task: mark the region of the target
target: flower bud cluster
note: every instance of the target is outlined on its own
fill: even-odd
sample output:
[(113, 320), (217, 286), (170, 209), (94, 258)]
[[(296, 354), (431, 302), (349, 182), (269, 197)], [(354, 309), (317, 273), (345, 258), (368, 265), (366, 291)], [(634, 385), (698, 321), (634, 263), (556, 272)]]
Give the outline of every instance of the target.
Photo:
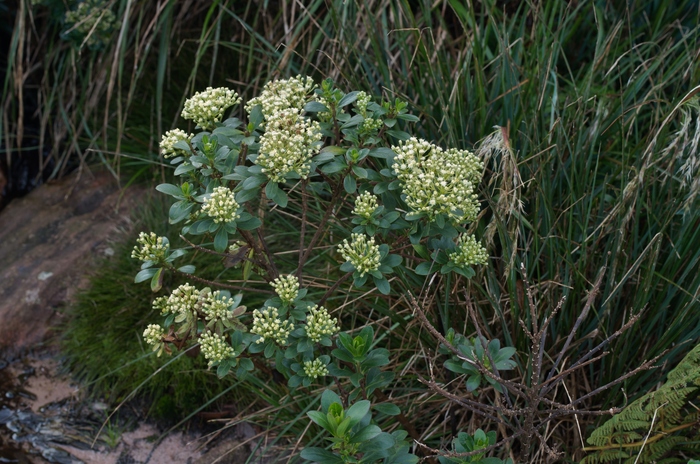
[(259, 154), (255, 163), (263, 167), (262, 171), (274, 182), (281, 182), (287, 174), (294, 172), (304, 179), (309, 175), (311, 157), (319, 151), (319, 142), (322, 137), (319, 122), (309, 120), (299, 114), (298, 110), (288, 109), (275, 112), (267, 122), (265, 132), (260, 138), (260, 145)]
[(367, 114), (367, 106), (371, 100), (371, 96), (364, 92), (365, 91), (361, 91), (357, 93), (357, 98), (355, 104), (356, 112), (366, 118)]
[(202, 305), (202, 311), (207, 321), (218, 319), (226, 319), (230, 317), (232, 312), (231, 306), (233, 305), (234, 301), (232, 298), (222, 295), (220, 291), (217, 290), (207, 295), (207, 297)]
[(157, 324), (149, 324), (143, 333), (143, 337), (145, 342), (150, 345), (154, 345), (154, 348), (160, 346), (160, 345), (165, 334), (164, 328)]
[(449, 260), (453, 263), (459, 266), (469, 266), (477, 264), (486, 264), (488, 261), (488, 254), (485, 248), (479, 243), (478, 243), (473, 235), (463, 235), (459, 238), (457, 250), (449, 254)]
[(69, 36), (73, 36), (82, 43), (84, 42), (89, 48), (99, 48), (107, 42), (116, 18), (114, 14), (105, 2), (101, 0), (85, 0), (79, 4), (75, 10), (67, 11), (64, 18), (65, 30), (65, 34)]
[(186, 100), (184, 106), (182, 113), (183, 118), (194, 121), (198, 126), (204, 129), (211, 129), (215, 127), (216, 123), (220, 122), (226, 109), (234, 105), (238, 104), (241, 100), (236, 92), (224, 87), (216, 88), (208, 87), (205, 91), (195, 93), (195, 95)]
[(200, 335), (199, 341), (202, 354), (208, 361), (208, 367), (210, 367), (216, 363), (235, 356), (235, 350), (225, 341), (223, 337), (216, 333), (205, 332)]
[(383, 121), (381, 119), (367, 118), (363, 120), (361, 124), (361, 128), (367, 131), (371, 131), (380, 129), (383, 125)]
[(286, 344), (289, 335), (293, 328), (292, 324), (288, 320), (280, 321), (277, 308), (273, 307), (267, 307), (260, 310), (253, 310), (253, 324), (251, 333), (261, 336), (255, 343), (262, 343), (267, 339), (273, 339), (280, 345)]
[(256, 105), (261, 105), (263, 114), (266, 119), (271, 119), (275, 113), (290, 109), (299, 114), (306, 104), (308, 94), (309, 95), (316, 86), (310, 77), (299, 76), (284, 80), (277, 80), (266, 83), (260, 96), (249, 100), (246, 106), (246, 111), (251, 112)]
[(306, 323), (306, 334), (311, 341), (318, 342), (325, 336), (332, 336), (340, 330), (336, 318), (331, 318), (326, 308), (322, 306), (315, 305), (308, 310), (310, 314), (307, 316)]
[(362, 276), (367, 273), (378, 269), (380, 264), (380, 250), (373, 237), (369, 238), (363, 234), (353, 233), (349, 244), (346, 238), (339, 247), (339, 251), (344, 259), (350, 262), (360, 274)]
[(314, 380), (318, 377), (328, 376), (329, 372), (325, 364), (319, 359), (315, 359), (312, 361), (305, 361), (303, 369), (306, 376)]
[(378, 207), (377, 201), (377, 197), (368, 191), (365, 191), (358, 196), (355, 201), (355, 206), (352, 212), (355, 215), (365, 219), (370, 219), (372, 215)]
[(402, 185), (403, 192), (406, 196), (405, 201), (414, 211), (426, 213), (431, 219), (439, 214), (445, 214), (456, 222), (473, 221), (479, 212), (479, 205), (475, 189), (481, 177), (484, 163), (469, 151), (453, 149), (444, 150), (426, 141), (413, 137), (406, 141), (400, 141), (398, 146), (393, 146), (392, 150), (396, 153), (393, 168)]
[(222, 186), (223, 187), (216, 187), (208, 198), (205, 198), (202, 208), (202, 211), (212, 218), (215, 223), (227, 223), (236, 220), (241, 216), (238, 213), (239, 205), (236, 201), (234, 192), (230, 189)]
[(131, 254), (132, 258), (141, 260), (142, 262), (151, 261), (158, 263), (161, 262), (165, 259), (169, 246), (164, 237), (158, 237), (155, 233), (151, 232), (148, 234), (142, 231), (137, 239), (138, 245), (135, 246)]
[(165, 159), (180, 156), (187, 156), (189, 153), (185, 150), (173, 146), (180, 141), (184, 141), (189, 142), (194, 135), (195, 134), (190, 134), (180, 129), (174, 129), (166, 132), (162, 137), (160, 144), (161, 151)]
[(173, 290), (169, 296), (156, 298), (153, 302), (153, 308), (161, 311), (162, 315), (172, 314), (179, 315), (194, 311), (200, 297), (200, 291), (190, 284), (186, 283)]
[(275, 291), (284, 304), (287, 305), (291, 304), (297, 297), (299, 293), (299, 281), (297, 277), (293, 275), (289, 275), (285, 276), (281, 276), (273, 280), (270, 284), (275, 290)]

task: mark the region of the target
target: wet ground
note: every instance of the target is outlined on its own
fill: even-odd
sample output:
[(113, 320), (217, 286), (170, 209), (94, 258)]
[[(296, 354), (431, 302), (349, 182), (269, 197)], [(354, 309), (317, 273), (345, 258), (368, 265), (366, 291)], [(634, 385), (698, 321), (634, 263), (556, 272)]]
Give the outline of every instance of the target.
[[(53, 354), (26, 356), (13, 362), (0, 361), (0, 459), (0, 463), (117, 464), (166, 464), (177, 463), (200, 464), (217, 462), (228, 463), (244, 462), (251, 451), (243, 442), (255, 434), (251, 427), (239, 426), (211, 443), (202, 429), (164, 434), (164, 430), (139, 418), (139, 411), (125, 406), (118, 415), (110, 417), (108, 406), (100, 401), (87, 400), (82, 392), (67, 376), (60, 374), (60, 366)], [(238, 452), (229, 452), (241, 443)]]

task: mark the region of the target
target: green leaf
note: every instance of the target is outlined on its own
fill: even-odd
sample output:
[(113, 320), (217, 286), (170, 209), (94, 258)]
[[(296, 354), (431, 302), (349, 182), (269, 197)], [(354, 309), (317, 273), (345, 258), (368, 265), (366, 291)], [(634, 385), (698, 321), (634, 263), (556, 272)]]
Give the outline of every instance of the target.
[(416, 274), (421, 275), (427, 275), (431, 273), (436, 271), (436, 269), (432, 262), (428, 261), (429, 262), (424, 262), (419, 264), (414, 271)]
[(224, 252), (228, 246), (228, 233), (224, 227), (220, 227), (214, 239), (214, 247), (217, 252)]
[(372, 439), (378, 435), (383, 431), (377, 425), (371, 424), (366, 426), (360, 430), (354, 435), (350, 441), (352, 443), (360, 443)]
[(365, 442), (360, 446), (359, 451), (366, 453), (372, 451), (378, 451), (387, 450), (394, 446), (396, 441), (392, 435), (386, 432), (382, 432), (369, 441)]
[(326, 414), (319, 411), (308, 411), (307, 415), (312, 421), (323, 428), (328, 430), (329, 426), (326, 416)]
[(303, 378), (298, 375), (294, 375), (289, 378), (288, 382), (288, 386), (291, 388), (295, 388), (299, 386), (302, 382)]
[(158, 268), (151, 280), (151, 291), (156, 292), (160, 290), (162, 286), (163, 276), (163, 268)]
[(347, 175), (344, 180), (343, 185), (344, 183), (344, 188), (347, 193), (351, 194), (355, 193), (357, 186), (356, 181), (354, 177), (350, 175)]
[(316, 164), (320, 165), (334, 159), (336, 155), (333, 153), (329, 151), (323, 152), (323, 151), (311, 159)]
[(399, 140), (407, 140), (410, 138), (410, 134), (404, 131), (394, 130), (387, 130), (386, 133), (391, 136)]
[(380, 195), (388, 190), (388, 187), (389, 183), (387, 182), (380, 182), (375, 185), (373, 189), (373, 193), (377, 195)]
[(339, 172), (347, 168), (347, 165), (342, 161), (337, 160), (332, 162), (328, 163), (321, 167), (321, 171), (326, 174), (331, 174)]
[(231, 368), (231, 364), (228, 360), (224, 360), (218, 365), (216, 375), (217, 373), (217, 377), (222, 378), (226, 376), (229, 372)]
[(281, 207), (286, 207), (288, 203), (288, 199), (287, 195), (283, 190), (279, 188), (278, 184), (274, 182), (268, 182), (265, 189), (265, 193), (268, 198)]
[(327, 112), (331, 111), (325, 105), (317, 101), (309, 101), (304, 107), (304, 111), (312, 113)]
[(467, 378), (466, 385), (468, 391), (471, 392), (479, 388), (479, 387), (481, 383), (481, 375), (477, 374), (471, 376)]
[(417, 122), (421, 120), (416, 116), (411, 114), (404, 113), (406, 114), (401, 114), (397, 115), (397, 119), (400, 119), (411, 122)]
[(353, 91), (344, 95), (338, 103), (338, 107), (343, 107), (347, 105), (356, 101), (359, 93), (359, 91)]
[(137, 283), (143, 282), (152, 278), (156, 272), (160, 269), (158, 268), (150, 268), (142, 270), (135, 276), (134, 282)]
[(256, 175), (247, 178), (240, 184), (241, 190), (247, 190), (254, 189), (258, 187), (268, 180), (266, 176), (262, 175)]
[(335, 403), (342, 404), (341, 398), (334, 392), (332, 390), (326, 389), (322, 394), (321, 399), (321, 403), (323, 410), (327, 412), (331, 404)]
[(175, 176), (179, 176), (183, 174), (197, 169), (190, 163), (183, 163), (179, 165), (178, 165), (174, 173)]
[(156, 190), (179, 199), (184, 199), (183, 193), (181, 188), (172, 184), (165, 183), (160, 185), (156, 186)]
[(189, 215), (190, 211), (194, 207), (194, 203), (190, 203), (186, 200), (182, 200), (172, 204), (169, 211), (169, 221), (171, 224), (175, 224), (179, 222)]
[(447, 360), (444, 364), (445, 368), (446, 368), (451, 371), (460, 374), (468, 373), (467, 372), (462, 366), (462, 364), (463, 363), (452, 360)]
[(273, 342), (269, 342), (265, 344), (264, 355), (266, 358), (270, 358), (274, 355), (275, 351), (275, 346)]
[(253, 188), (255, 189), (242, 190), (237, 193), (235, 198), (237, 203), (241, 204), (257, 197), (259, 193), (259, 188)]
[(186, 265), (179, 268), (178, 269), (180, 272), (188, 274), (192, 274), (195, 272), (196, 268), (194, 265)]
[(397, 415), (401, 412), (399, 407), (391, 403), (380, 403), (373, 406), (374, 409), (381, 413), (391, 416)]
[(393, 159), (396, 154), (390, 148), (382, 147), (377, 147), (379, 148), (374, 148), (369, 151), (369, 155), (375, 158), (384, 159)]
[(343, 464), (345, 461), (340, 457), (325, 449), (316, 447), (306, 447), (300, 454), (302, 458), (310, 461), (322, 464)]
[(387, 279), (386, 278), (376, 279), (378, 278), (373, 278), (375, 284), (377, 288), (382, 294), (387, 295), (390, 293), (390, 285)]
[(243, 230), (252, 230), (257, 228), (261, 226), (262, 222), (259, 218), (250, 216), (252, 217), (242, 221), (240, 220), (236, 221), (236, 225), (238, 229)]
[(361, 421), (364, 416), (368, 413), (370, 406), (370, 402), (367, 400), (362, 400), (352, 405), (346, 412), (346, 417), (350, 418), (353, 426)]
[(467, 279), (471, 279), (475, 274), (475, 271), (470, 267), (454, 267), (452, 270), (457, 273), (467, 278)]
[(401, 264), (403, 258), (399, 255), (394, 254), (390, 254), (383, 260), (383, 264), (393, 268)]
[(367, 177), (367, 170), (359, 166), (354, 166), (353, 165), (352, 170), (358, 178), (362, 179), (366, 179)]

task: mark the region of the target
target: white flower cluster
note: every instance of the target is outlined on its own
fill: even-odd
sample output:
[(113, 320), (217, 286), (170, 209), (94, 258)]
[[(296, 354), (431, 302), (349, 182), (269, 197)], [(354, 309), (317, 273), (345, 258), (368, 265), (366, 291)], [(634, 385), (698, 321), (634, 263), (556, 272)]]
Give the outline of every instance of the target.
[(142, 231), (137, 239), (138, 245), (135, 246), (131, 254), (132, 258), (140, 260), (144, 262), (148, 261), (159, 262), (165, 259), (169, 246), (167, 242), (165, 242), (164, 237), (160, 237), (152, 232), (148, 234)]
[(266, 119), (271, 119), (275, 113), (290, 109), (299, 114), (306, 103), (307, 97), (316, 87), (311, 77), (304, 77), (300, 76), (284, 80), (277, 80), (266, 83), (260, 96), (249, 100), (246, 106), (246, 110), (249, 114), (256, 105), (261, 105), (263, 114)]
[(368, 191), (365, 191), (358, 196), (355, 200), (355, 205), (352, 214), (361, 217), (365, 219), (370, 219), (372, 215), (376, 210), (378, 206), (377, 201), (377, 197)]
[(363, 120), (361, 124), (361, 128), (367, 130), (365, 131), (370, 131), (377, 130), (381, 128), (383, 124), (383, 122), (381, 119), (367, 118)]
[(287, 174), (294, 172), (304, 179), (308, 176), (310, 167), (310, 158), (319, 151), (319, 142), (322, 137), (319, 123), (305, 118), (294, 109), (287, 109), (275, 112), (267, 122), (265, 133), (260, 138), (260, 145), (259, 154), (255, 163), (263, 167), (262, 171), (274, 182), (281, 182)]
[(195, 95), (186, 100), (182, 113), (183, 118), (194, 121), (198, 126), (204, 129), (211, 129), (215, 127), (216, 123), (220, 122), (226, 109), (234, 105), (238, 104), (241, 100), (236, 92), (224, 87), (216, 88), (209, 87), (204, 91), (195, 93)]
[(193, 312), (200, 296), (200, 291), (190, 284), (186, 283), (173, 290), (169, 296), (156, 298), (153, 302), (153, 308), (160, 311), (163, 316), (170, 313), (177, 315), (185, 314), (188, 312)]
[(293, 328), (292, 324), (288, 320), (280, 321), (277, 308), (273, 307), (267, 307), (260, 310), (253, 310), (253, 324), (251, 333), (261, 336), (255, 343), (263, 343), (266, 338), (273, 339), (280, 345), (286, 344), (289, 335)]
[(361, 90), (357, 95), (357, 98), (354, 104), (358, 114), (359, 114), (366, 118), (367, 112), (367, 106), (371, 100), (371, 96)]
[(475, 189), (481, 177), (483, 164), (480, 159), (468, 151), (454, 149), (444, 150), (426, 141), (413, 137), (406, 141), (401, 141), (398, 146), (393, 146), (392, 150), (396, 153), (393, 168), (402, 185), (406, 203), (415, 211), (426, 213), (431, 219), (439, 214), (445, 214), (456, 222), (473, 221), (478, 214), (479, 206)]
[(350, 244), (346, 238), (339, 247), (339, 251), (344, 259), (350, 262), (362, 276), (367, 273), (378, 269), (380, 264), (380, 255), (379, 246), (375, 244), (374, 237), (369, 238), (363, 234), (352, 233)]
[(223, 337), (218, 334), (206, 332), (201, 334), (199, 340), (201, 352), (208, 361), (208, 366), (210, 367), (216, 363), (235, 356), (235, 350), (225, 341)]
[(215, 223), (227, 223), (236, 220), (241, 216), (238, 213), (239, 205), (236, 201), (234, 192), (229, 188), (221, 186), (215, 188), (209, 197), (205, 199), (201, 210), (214, 220)]
[(297, 277), (293, 275), (288, 275), (286, 276), (281, 276), (273, 280), (270, 284), (272, 286), (279, 297), (285, 305), (291, 304), (297, 297), (299, 292), (299, 281)]
[(177, 129), (170, 130), (163, 134), (160, 144), (161, 151), (165, 159), (180, 156), (185, 156), (189, 153), (185, 150), (173, 147), (176, 143), (182, 140), (189, 142), (192, 137), (194, 137), (194, 134), (189, 134), (181, 129)]
[(75, 10), (67, 11), (64, 18), (65, 32), (68, 36), (73, 36), (91, 48), (99, 47), (108, 41), (110, 32), (115, 22), (115, 15), (104, 1), (100, 0), (85, 0), (79, 4)]
[(154, 350), (158, 348), (162, 342), (165, 333), (163, 327), (157, 324), (149, 324), (143, 333), (143, 337), (145, 342), (150, 345), (154, 345)]
[(336, 333), (340, 330), (336, 318), (331, 318), (326, 308), (322, 306), (315, 305), (309, 309), (309, 314), (306, 321), (306, 333), (309, 339), (315, 342), (319, 342), (324, 336), (330, 336)]
[(202, 310), (205, 315), (205, 320), (225, 319), (230, 317), (232, 312), (231, 307), (235, 301), (231, 298), (223, 295), (218, 290), (209, 294), (202, 305)]
[(488, 261), (488, 254), (485, 248), (479, 243), (478, 243), (473, 235), (463, 235), (459, 238), (457, 250), (449, 254), (449, 260), (453, 263), (459, 266), (469, 266), (477, 264), (486, 264)]
[(312, 361), (305, 361), (303, 369), (306, 376), (314, 380), (318, 377), (328, 376), (329, 372), (325, 364), (319, 359), (315, 359)]

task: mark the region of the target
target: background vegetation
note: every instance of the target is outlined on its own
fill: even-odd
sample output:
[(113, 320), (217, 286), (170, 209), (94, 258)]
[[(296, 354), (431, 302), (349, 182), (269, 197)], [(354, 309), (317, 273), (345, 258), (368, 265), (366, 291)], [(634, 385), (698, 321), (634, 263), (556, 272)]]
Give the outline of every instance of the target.
[[(56, 177), (87, 158), (100, 160), (126, 183), (170, 176), (156, 153), (161, 133), (177, 125), (183, 99), (209, 85), (233, 87), (247, 99), (255, 95), (269, 78), (306, 74), (380, 95), (407, 99), (420, 119), (419, 134), (443, 146), (472, 147), (497, 126), (503, 127), (512, 151), (497, 152), (489, 159), (480, 197), (487, 201), (477, 229), (492, 257), (490, 265), (467, 285), (484, 323), (482, 328), (501, 327), (489, 335), (526, 352), (527, 339), (507, 339), (526, 310), (520, 264), (524, 263), (542, 313), (552, 309), (563, 295), (568, 298), (550, 328), (548, 352), (554, 358), (583, 308), (582, 303), (601, 269), (607, 268), (599, 296), (579, 330), (579, 349), (588, 349), (619, 329), (633, 314), (642, 313), (638, 322), (608, 348), (611, 354), (567, 381), (567, 394), (577, 398), (637, 367), (644, 360), (662, 354), (660, 368), (630, 378), (623, 387), (589, 398), (586, 409), (609, 409), (653, 390), (662, 378), (696, 344), (700, 333), (697, 299), (700, 288), (700, 231), (697, 204), (696, 160), (700, 126), (698, 107), (692, 105), (700, 83), (700, 11), (693, 2), (654, 1), (480, 2), (401, 0), (284, 2), (108, 1), (116, 20), (104, 42), (92, 48), (66, 34), (64, 2), (48, 0), (35, 5), (25, 0), (10, 6), (15, 17), (3, 86), (3, 116), (0, 127), (7, 165), (34, 148), (45, 172)], [(421, 395), (414, 374), (426, 368), (424, 349), (435, 348), (431, 338), (412, 322), (411, 311), (382, 300), (356, 301), (356, 317), (386, 317), (386, 342), (394, 354), (395, 370), (405, 374), (393, 392), (425, 441), (435, 447), (448, 442), (454, 430), (475, 429), (483, 424), (442, 400)], [(283, 404), (280, 386), (247, 384), (245, 390), (259, 397), (261, 410), (276, 413), (258, 417), (275, 437), (301, 433), (306, 424), (295, 421), (313, 404)], [(132, 328), (110, 346), (88, 350), (70, 348), (92, 340), (80, 321), (91, 316), (90, 304), (82, 304), (67, 338), (67, 355), (78, 365), (94, 366), (93, 352), (115, 353), (113, 365), (122, 365), (121, 348), (138, 343)], [(446, 294), (434, 294), (429, 314), (436, 328), (473, 331), (465, 316), (463, 291), (453, 282), (441, 282)], [(581, 443), (597, 423), (595, 417), (557, 423), (550, 438), (576, 460), (582, 458)], [(97, 382), (97, 395), (120, 389), (119, 398), (142, 381), (137, 375), (120, 378), (90, 368), (78, 374)], [(146, 315), (140, 309), (128, 314), (112, 306), (126, 327), (143, 326)], [(194, 382), (201, 398), (222, 387), (214, 382)], [(191, 372), (200, 365), (184, 359), (171, 368)], [(153, 382), (149, 394), (178, 388)]]

